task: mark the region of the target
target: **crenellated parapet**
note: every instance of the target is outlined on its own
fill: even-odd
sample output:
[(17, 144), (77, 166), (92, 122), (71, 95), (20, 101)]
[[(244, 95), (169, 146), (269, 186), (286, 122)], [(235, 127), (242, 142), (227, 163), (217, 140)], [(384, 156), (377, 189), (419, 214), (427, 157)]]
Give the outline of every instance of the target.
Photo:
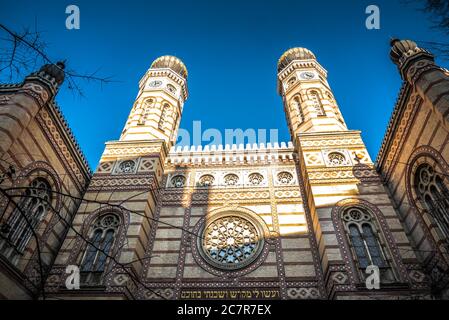
[(236, 145), (236, 144), (231, 145), (205, 146), (206, 147), (198, 146), (172, 147), (166, 161), (167, 165), (183, 166), (216, 165), (241, 165), (248, 164), (253, 165), (272, 164), (293, 161), (295, 157), (294, 152), (294, 148), (292, 142), (282, 142), (281, 144), (277, 143), (259, 144)]

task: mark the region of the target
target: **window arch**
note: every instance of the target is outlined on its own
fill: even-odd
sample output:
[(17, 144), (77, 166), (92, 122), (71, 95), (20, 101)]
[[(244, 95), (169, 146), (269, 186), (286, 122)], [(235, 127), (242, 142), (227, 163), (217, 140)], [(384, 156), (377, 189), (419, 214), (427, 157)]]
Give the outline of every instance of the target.
[(301, 104), (300, 99), (298, 96), (294, 98), (291, 104), (291, 111), (293, 116), (297, 115), (299, 123), (300, 124), (305, 120), (302, 108), (301, 109)]
[(115, 213), (108, 213), (97, 218), (93, 225), (89, 238), (89, 243), (82, 257), (80, 270), (82, 278), (81, 279), (84, 284), (98, 284), (104, 271), (105, 270), (108, 256), (111, 252), (116, 239), (121, 220)]
[(151, 112), (151, 108), (153, 105), (154, 101), (153, 99), (149, 99), (144, 102), (144, 104), (143, 109), (139, 117), (138, 124), (140, 125), (144, 125), (149, 116)]
[(318, 116), (325, 116), (325, 113), (320, 96), (318, 92), (314, 90), (312, 91), (310, 91), (310, 98), (312, 102), (313, 107), (315, 111)]
[(170, 105), (167, 103), (166, 102), (163, 106), (161, 116), (159, 121), (158, 126), (160, 130), (163, 130), (168, 119), (171, 109)]
[(22, 254), (26, 248), (33, 234), (33, 230), (36, 230), (39, 224), (46, 215), (51, 205), (52, 197), (52, 191), (50, 184), (46, 179), (40, 177), (33, 180), (29, 185), (20, 201), (9, 217), (2, 229), (5, 241), (2, 250), (7, 257), (11, 257), (15, 254)]
[(424, 207), (435, 221), (447, 244), (449, 237), (449, 191), (441, 175), (428, 163), (423, 163), (417, 167), (414, 177), (414, 188), (419, 200)]
[(350, 245), (354, 261), (359, 270), (362, 277), (366, 276), (365, 270), (368, 266), (373, 265), (378, 267), (381, 273), (381, 279), (384, 281), (394, 281), (395, 279), (388, 257), (373, 216), (369, 211), (363, 208), (355, 206), (351, 206), (342, 212), (342, 217), (341, 215), (346, 232), (348, 241)]

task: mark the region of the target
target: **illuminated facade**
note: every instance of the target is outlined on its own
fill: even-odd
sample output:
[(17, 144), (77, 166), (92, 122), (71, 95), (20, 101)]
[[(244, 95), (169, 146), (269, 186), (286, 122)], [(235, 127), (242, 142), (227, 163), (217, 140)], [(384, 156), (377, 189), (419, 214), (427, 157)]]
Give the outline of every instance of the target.
[[(395, 41), (391, 55), (404, 77), (405, 83), (375, 168), (358, 131), (348, 129), (327, 79), (327, 73), (310, 50), (302, 48), (289, 49), (278, 61), (278, 91), (282, 99), (292, 142), (277, 144), (217, 146), (182, 148), (174, 146), (184, 106), (188, 96), (186, 66), (177, 58), (168, 55), (156, 59), (139, 83), (139, 92), (119, 140), (109, 142), (73, 216), (62, 245), (56, 252), (45, 280), (45, 293), (59, 298), (162, 299), (362, 299), (374, 297), (384, 299), (430, 298), (434, 294), (444, 294), (447, 265), (446, 243), (449, 221), (446, 201), (433, 208), (435, 197), (449, 196), (446, 178), (441, 172), (447, 172), (445, 148), (430, 151), (433, 139), (437, 145), (447, 141), (447, 133), (437, 127), (447, 126), (447, 121), (433, 104), (449, 108), (443, 89), (449, 88), (447, 71), (435, 66), (430, 55), (410, 41)], [(421, 116), (412, 119), (422, 127), (427, 140), (420, 140), (414, 136), (419, 130), (407, 135), (411, 143), (404, 143), (402, 118), (413, 114), (405, 108), (427, 108)], [(81, 285), (79, 290), (66, 289), (66, 268), (71, 265), (80, 267)], [(392, 166), (393, 162), (410, 154), (418, 160), (411, 171)], [(412, 209), (404, 209), (406, 195), (419, 200)], [(379, 269), (380, 289), (373, 289), (372, 273)], [(436, 254), (422, 255), (427, 248), (433, 249)], [(441, 125), (424, 127), (430, 121)], [(438, 279), (431, 278), (439, 271)]]

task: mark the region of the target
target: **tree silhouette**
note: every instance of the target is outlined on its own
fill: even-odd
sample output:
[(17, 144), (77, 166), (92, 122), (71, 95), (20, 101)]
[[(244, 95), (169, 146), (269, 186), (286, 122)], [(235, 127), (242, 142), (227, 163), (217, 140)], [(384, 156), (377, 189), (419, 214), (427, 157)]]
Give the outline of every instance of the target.
[[(403, 0), (402, 2), (406, 4), (412, 4), (419, 3), (419, 10), (423, 12), (428, 15), (430, 20), (432, 24), (432, 28), (442, 32), (444, 34), (449, 36), (449, 0)], [(417, 41), (420, 46), (427, 48), (434, 54), (439, 57), (445, 60), (449, 60), (449, 43), (430, 41)]]

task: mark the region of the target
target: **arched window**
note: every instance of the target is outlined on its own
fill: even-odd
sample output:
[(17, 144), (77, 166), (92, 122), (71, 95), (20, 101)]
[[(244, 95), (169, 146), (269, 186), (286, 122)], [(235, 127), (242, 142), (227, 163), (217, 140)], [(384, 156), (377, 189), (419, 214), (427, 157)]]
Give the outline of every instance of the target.
[(50, 184), (44, 178), (37, 178), (32, 181), (18, 204), (18, 208), (14, 209), (3, 228), (7, 232), (3, 231), (6, 239), (2, 246), (2, 250), (7, 257), (11, 257), (15, 254), (22, 254), (26, 248), (33, 234), (33, 230), (37, 229), (40, 222), (45, 216), (51, 204), (52, 196)]
[(439, 173), (435, 172), (434, 168), (426, 162), (418, 167), (415, 174), (415, 181), (414, 185), (418, 198), (433, 218), (442, 234), (444, 239), (448, 242), (449, 236), (449, 191), (443, 179)]
[(175, 111), (174, 118), (173, 126), (172, 130), (173, 129), (171, 137), (171, 140), (176, 140), (177, 136), (176, 137), (177, 133), (177, 130), (175, 130), (176, 128), (179, 117), (177, 113)]
[(322, 104), (321, 99), (317, 91), (311, 91), (310, 94), (310, 96), (314, 109), (318, 116), (325, 116), (325, 112), (323, 107)]
[(326, 95), (327, 98), (330, 104), (331, 104), (334, 111), (336, 117), (340, 123), (344, 124), (344, 121), (341, 113), (337, 105), (335, 100), (330, 92), (327, 92)]
[(151, 99), (144, 101), (144, 106), (142, 111), (141, 112), (138, 122), (138, 125), (144, 125), (149, 116), (149, 115), (151, 112), (151, 108), (153, 104), (154, 101)]
[(373, 265), (379, 267), (381, 274), (381, 279), (387, 281), (393, 281), (394, 277), (378, 232), (374, 223), (372, 215), (367, 210), (357, 207), (351, 207), (344, 211), (342, 217), (347, 233), (348, 239), (353, 252), (354, 259), (356, 264), (360, 270), (362, 277), (366, 275), (365, 271), (367, 267)]
[(159, 128), (159, 129), (163, 130), (166, 123), (167, 122), (170, 111), (170, 105), (168, 104), (164, 104), (163, 107), (161, 115), (158, 126)]
[(89, 239), (89, 243), (82, 259), (80, 268), (82, 279), (81, 279), (84, 284), (98, 284), (105, 269), (108, 256), (111, 252), (118, 229), (120, 225), (120, 220), (118, 216), (114, 214), (107, 214), (101, 216), (95, 221)]
[(299, 97), (295, 97), (292, 103), (291, 107), (291, 111), (293, 116), (297, 116), (300, 124), (304, 121), (304, 117), (303, 110), (302, 110)]

